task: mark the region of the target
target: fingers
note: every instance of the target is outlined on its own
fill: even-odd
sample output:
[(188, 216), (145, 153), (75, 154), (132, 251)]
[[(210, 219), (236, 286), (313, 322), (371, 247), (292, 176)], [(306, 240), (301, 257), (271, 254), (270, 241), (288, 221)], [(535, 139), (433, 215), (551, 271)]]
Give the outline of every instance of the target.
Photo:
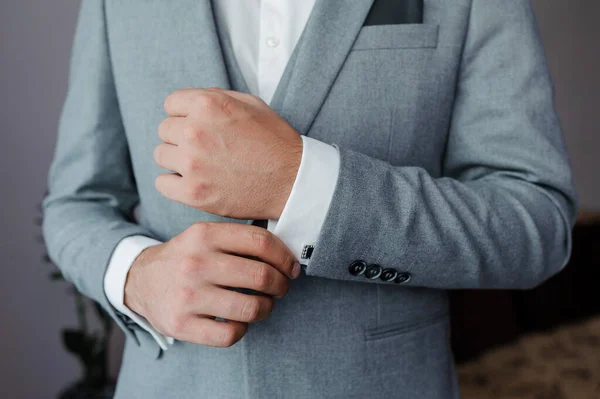
[(187, 130), (190, 130), (189, 124), (187, 122), (186, 118), (178, 117), (169, 117), (162, 121), (158, 129), (158, 136), (164, 143), (176, 145), (180, 145), (185, 135)]
[(237, 256), (228, 254), (217, 254), (213, 259), (213, 263), (211, 268), (203, 268), (200, 272), (203, 278), (212, 283), (221, 286), (240, 288), (247, 288), (256, 291), (278, 298), (282, 297), (287, 293), (289, 285), (287, 277), (274, 267), (266, 263)]
[[(195, 141), (200, 134), (198, 127), (191, 124), (187, 116), (204, 105), (229, 113), (233, 112), (231, 108), (236, 106), (241, 103), (254, 104), (264, 103), (261, 99), (250, 94), (217, 88), (208, 88), (206, 89), (185, 89), (172, 93), (165, 101), (165, 108), (170, 116), (161, 122), (158, 131), (159, 138), (166, 143), (176, 145), (180, 145), (184, 140)], [(207, 122), (206, 118), (202, 118), (202, 122)]]
[(192, 236), (192, 240), (199, 240), (223, 252), (256, 257), (272, 266), (289, 278), (296, 278), (300, 272), (300, 266), (293, 254), (281, 240), (267, 230), (260, 227), (245, 224), (227, 223), (199, 223), (190, 227), (190, 236)]
[(176, 174), (168, 174), (162, 174), (157, 177), (155, 181), (155, 187), (157, 191), (165, 197), (174, 201), (178, 202), (183, 203), (182, 198), (181, 191), (184, 189), (185, 185), (183, 181), (184, 178), (180, 175)]
[(230, 347), (240, 340), (246, 333), (248, 329), (248, 324), (235, 321), (218, 321), (200, 316), (188, 318), (176, 328), (165, 333), (179, 340), (196, 344), (215, 347)]
[(179, 150), (177, 146), (170, 144), (164, 144), (164, 143), (157, 146), (154, 152), (154, 159), (157, 164), (163, 168), (183, 175), (184, 168), (183, 163), (183, 158), (181, 155), (181, 150)]
[(220, 111), (226, 114), (231, 114), (234, 107), (239, 104), (239, 100), (227, 94), (222, 90), (192, 89), (182, 89), (171, 94), (165, 99), (164, 106), (165, 110), (171, 117), (186, 117), (195, 112), (210, 110), (213, 114)]
[(215, 286), (202, 287), (199, 300), (189, 304), (190, 308), (189, 311), (196, 314), (207, 315), (240, 322), (256, 322), (264, 320), (268, 318), (274, 307), (274, 302), (271, 297), (256, 295), (249, 295)]
[(196, 101), (200, 98), (201, 94), (200, 89), (195, 89), (187, 88), (185, 89), (177, 90), (166, 97), (164, 104), (164, 108), (168, 115), (175, 117), (187, 117), (194, 108)]
[(209, 88), (204, 90), (218, 92), (225, 94), (245, 103), (260, 103), (264, 101), (256, 96), (246, 93), (218, 88)]
[(202, 210), (206, 212), (219, 213), (218, 207), (215, 202), (211, 202), (211, 193), (212, 186), (207, 184), (200, 184), (194, 183), (193, 174), (188, 166), (185, 159), (175, 161), (179, 164), (172, 166), (178, 174), (167, 173), (159, 175), (155, 180), (155, 189), (166, 198), (176, 202)]

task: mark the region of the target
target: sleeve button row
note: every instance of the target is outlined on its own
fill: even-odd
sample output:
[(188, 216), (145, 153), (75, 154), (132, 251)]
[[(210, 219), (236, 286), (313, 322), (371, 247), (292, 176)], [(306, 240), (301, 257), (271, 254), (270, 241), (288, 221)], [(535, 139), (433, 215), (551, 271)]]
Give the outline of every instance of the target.
[(358, 276), (363, 275), (370, 280), (374, 280), (378, 278), (385, 282), (393, 282), (397, 284), (405, 284), (409, 282), (412, 277), (410, 273), (406, 272), (399, 272), (392, 268), (382, 269), (381, 266), (374, 264), (368, 265), (364, 260), (355, 260), (349, 267), (349, 273), (354, 276)]

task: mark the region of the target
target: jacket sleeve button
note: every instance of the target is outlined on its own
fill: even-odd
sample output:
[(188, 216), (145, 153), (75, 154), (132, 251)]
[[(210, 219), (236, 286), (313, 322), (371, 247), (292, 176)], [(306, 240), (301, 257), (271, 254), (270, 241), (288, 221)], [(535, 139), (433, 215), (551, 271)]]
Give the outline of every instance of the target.
[(367, 264), (364, 261), (360, 260), (356, 260), (350, 265), (349, 269), (349, 273), (354, 276), (358, 276), (363, 274), (367, 268)]
[(373, 264), (368, 266), (365, 272), (365, 277), (366, 277), (371, 280), (376, 279), (382, 274), (382, 268), (378, 265)]
[(398, 275), (398, 273), (395, 269), (389, 268), (383, 270), (380, 277), (382, 281), (386, 282), (390, 282), (394, 280)]
[(400, 284), (404, 284), (410, 281), (412, 277), (410, 273), (404, 272), (402, 272), (398, 274), (394, 281), (396, 283)]

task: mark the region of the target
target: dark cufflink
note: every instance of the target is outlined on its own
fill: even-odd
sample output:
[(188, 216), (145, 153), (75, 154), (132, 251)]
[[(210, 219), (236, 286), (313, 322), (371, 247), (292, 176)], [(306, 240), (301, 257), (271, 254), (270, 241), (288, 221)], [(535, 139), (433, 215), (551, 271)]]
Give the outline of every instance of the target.
[(314, 245), (305, 245), (303, 248), (302, 254), (301, 255), (301, 259), (310, 259), (313, 253), (314, 249)]

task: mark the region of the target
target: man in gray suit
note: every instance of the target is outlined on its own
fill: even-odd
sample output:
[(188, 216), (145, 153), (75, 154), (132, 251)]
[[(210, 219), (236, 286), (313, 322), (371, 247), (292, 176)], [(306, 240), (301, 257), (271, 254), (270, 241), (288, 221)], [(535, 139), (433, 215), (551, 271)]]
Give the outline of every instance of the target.
[(79, 290), (100, 303), (127, 334), (117, 398), (457, 398), (459, 394), (449, 342), (447, 290), (462, 288), (531, 288), (560, 270), (568, 259), (577, 204), (560, 126), (553, 105), (553, 89), (529, 0), (324, 0), (300, 1), (182, 0), (84, 0), (76, 33), (69, 90), (62, 117), (45, 210), (44, 232), (52, 259)]

